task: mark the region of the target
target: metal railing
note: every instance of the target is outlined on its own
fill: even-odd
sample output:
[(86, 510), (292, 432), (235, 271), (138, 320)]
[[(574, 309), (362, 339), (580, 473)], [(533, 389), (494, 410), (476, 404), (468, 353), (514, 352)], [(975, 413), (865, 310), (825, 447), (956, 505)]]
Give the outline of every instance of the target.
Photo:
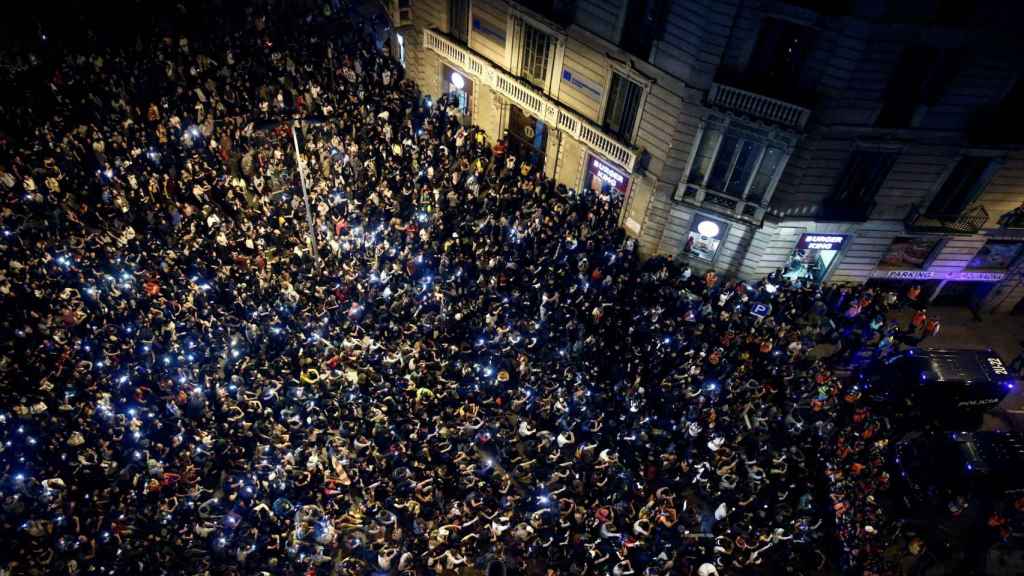
[(909, 229), (924, 231), (936, 231), (965, 234), (973, 234), (979, 232), (989, 220), (989, 214), (983, 206), (977, 205), (958, 214), (932, 214), (921, 212), (917, 206), (912, 207), (906, 218), (905, 223)]
[(1020, 207), (1003, 214), (998, 221), (1001, 228), (1008, 229), (1024, 229), (1024, 207)]
[(810, 114), (810, 110), (793, 104), (737, 88), (721, 84), (713, 83), (707, 98), (708, 104), (734, 110), (769, 121), (802, 130)]
[(637, 150), (619, 141), (578, 113), (544, 94), (468, 48), (433, 30), (425, 29), (423, 33), (423, 45), (504, 96), (525, 111), (564, 132), (618, 164), (631, 173), (635, 170), (639, 155)]

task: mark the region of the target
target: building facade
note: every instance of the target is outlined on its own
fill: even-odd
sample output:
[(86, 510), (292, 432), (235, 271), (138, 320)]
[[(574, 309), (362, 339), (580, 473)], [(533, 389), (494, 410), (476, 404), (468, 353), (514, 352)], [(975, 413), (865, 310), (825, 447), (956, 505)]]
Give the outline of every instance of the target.
[(928, 298), (998, 312), (1022, 311), (1024, 296), (1024, 139), (1019, 131), (1024, 108), (1024, 66), (1016, 56), (1024, 45), (1008, 24), (1018, 21), (1020, 6), (994, 0), (980, 2), (853, 0), (390, 0), (396, 26), (391, 49), (429, 98), (453, 93), (464, 118), (494, 135), (505, 135), (517, 157), (531, 160), (554, 180), (574, 188), (598, 188), (623, 194), (622, 225), (647, 255), (670, 254), (696, 267), (755, 279), (780, 268), (793, 278), (886, 284), (921, 283)]

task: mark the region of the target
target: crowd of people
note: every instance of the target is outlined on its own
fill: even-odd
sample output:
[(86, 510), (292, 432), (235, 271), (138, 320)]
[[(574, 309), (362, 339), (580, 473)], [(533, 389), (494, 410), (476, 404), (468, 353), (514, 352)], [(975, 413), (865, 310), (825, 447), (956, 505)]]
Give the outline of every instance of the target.
[[(836, 526), (854, 567), (883, 545), (887, 522), (871, 495), (884, 488), (882, 429), (814, 351), (821, 342), (836, 346), (836, 359), (869, 345), (881, 355), (899, 346), (884, 315), (894, 301), (862, 288), (823, 287), (775, 274), (758, 282), (731, 281), (661, 256), (642, 261), (617, 223), (621, 199), (609, 191), (573, 190), (552, 182), (504, 141), (460, 122), (455, 106), (445, 98), (427, 107), (415, 86), (362, 28), (330, 5), (292, 25), (250, 6), (242, 26), (220, 36), (175, 35), (22, 61), (6, 73), (44, 75), (50, 101), (3, 111), (27, 129), (0, 140), (0, 237), (4, 400), (1, 418), (2, 574), (476, 574), (498, 561), (521, 574), (815, 574), (829, 571), (827, 527)], [(309, 239), (302, 184), (307, 184), (317, 251)]]

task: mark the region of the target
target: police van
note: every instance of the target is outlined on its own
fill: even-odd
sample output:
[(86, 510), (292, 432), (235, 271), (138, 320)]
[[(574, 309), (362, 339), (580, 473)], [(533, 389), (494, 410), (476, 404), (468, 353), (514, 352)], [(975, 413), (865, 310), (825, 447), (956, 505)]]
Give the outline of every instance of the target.
[(934, 569), (928, 573), (957, 575), (972, 574), (1024, 574), (1024, 475), (1024, 434), (999, 432), (928, 432), (909, 434), (893, 447), (894, 484), (896, 500), (890, 503), (898, 517), (905, 519), (905, 528), (917, 532), (942, 559), (946, 569)]
[(877, 360), (857, 371), (858, 383), (869, 400), (885, 404), (885, 408), (894, 412), (894, 416), (905, 418), (904, 425), (914, 425), (936, 430), (967, 431), (977, 429), (985, 412), (996, 407), (1014, 387), (1014, 380), (1000, 357), (993, 350), (939, 349), (919, 349), (913, 348), (882, 360)]

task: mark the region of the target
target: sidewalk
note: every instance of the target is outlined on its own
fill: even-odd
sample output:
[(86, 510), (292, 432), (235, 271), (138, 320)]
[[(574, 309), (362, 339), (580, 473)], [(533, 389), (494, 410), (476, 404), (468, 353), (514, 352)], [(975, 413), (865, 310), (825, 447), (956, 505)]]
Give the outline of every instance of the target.
[[(994, 349), (1007, 365), (1020, 351), (1024, 337), (1024, 317), (1018, 316), (983, 314), (979, 322), (967, 308), (934, 306), (927, 309), (929, 318), (938, 318), (942, 324), (939, 334), (924, 341), (922, 347), (929, 348)], [(899, 320), (901, 328), (908, 324), (913, 312), (907, 308), (902, 311), (890, 314), (890, 319)]]
[[(935, 306), (927, 309), (929, 317), (936, 317), (942, 322), (939, 334), (924, 341), (921, 347), (928, 348), (993, 349), (1007, 365), (1021, 351), (1024, 341), (1024, 317), (1001, 314), (983, 314), (979, 322), (967, 308)], [(998, 406), (1002, 411), (1011, 410), (1016, 413), (1001, 412), (985, 414), (981, 430), (1024, 431), (1024, 381), (1020, 381), (1015, 388)], [(912, 315), (911, 309), (890, 314), (891, 319), (898, 320), (902, 328), (908, 324)]]

